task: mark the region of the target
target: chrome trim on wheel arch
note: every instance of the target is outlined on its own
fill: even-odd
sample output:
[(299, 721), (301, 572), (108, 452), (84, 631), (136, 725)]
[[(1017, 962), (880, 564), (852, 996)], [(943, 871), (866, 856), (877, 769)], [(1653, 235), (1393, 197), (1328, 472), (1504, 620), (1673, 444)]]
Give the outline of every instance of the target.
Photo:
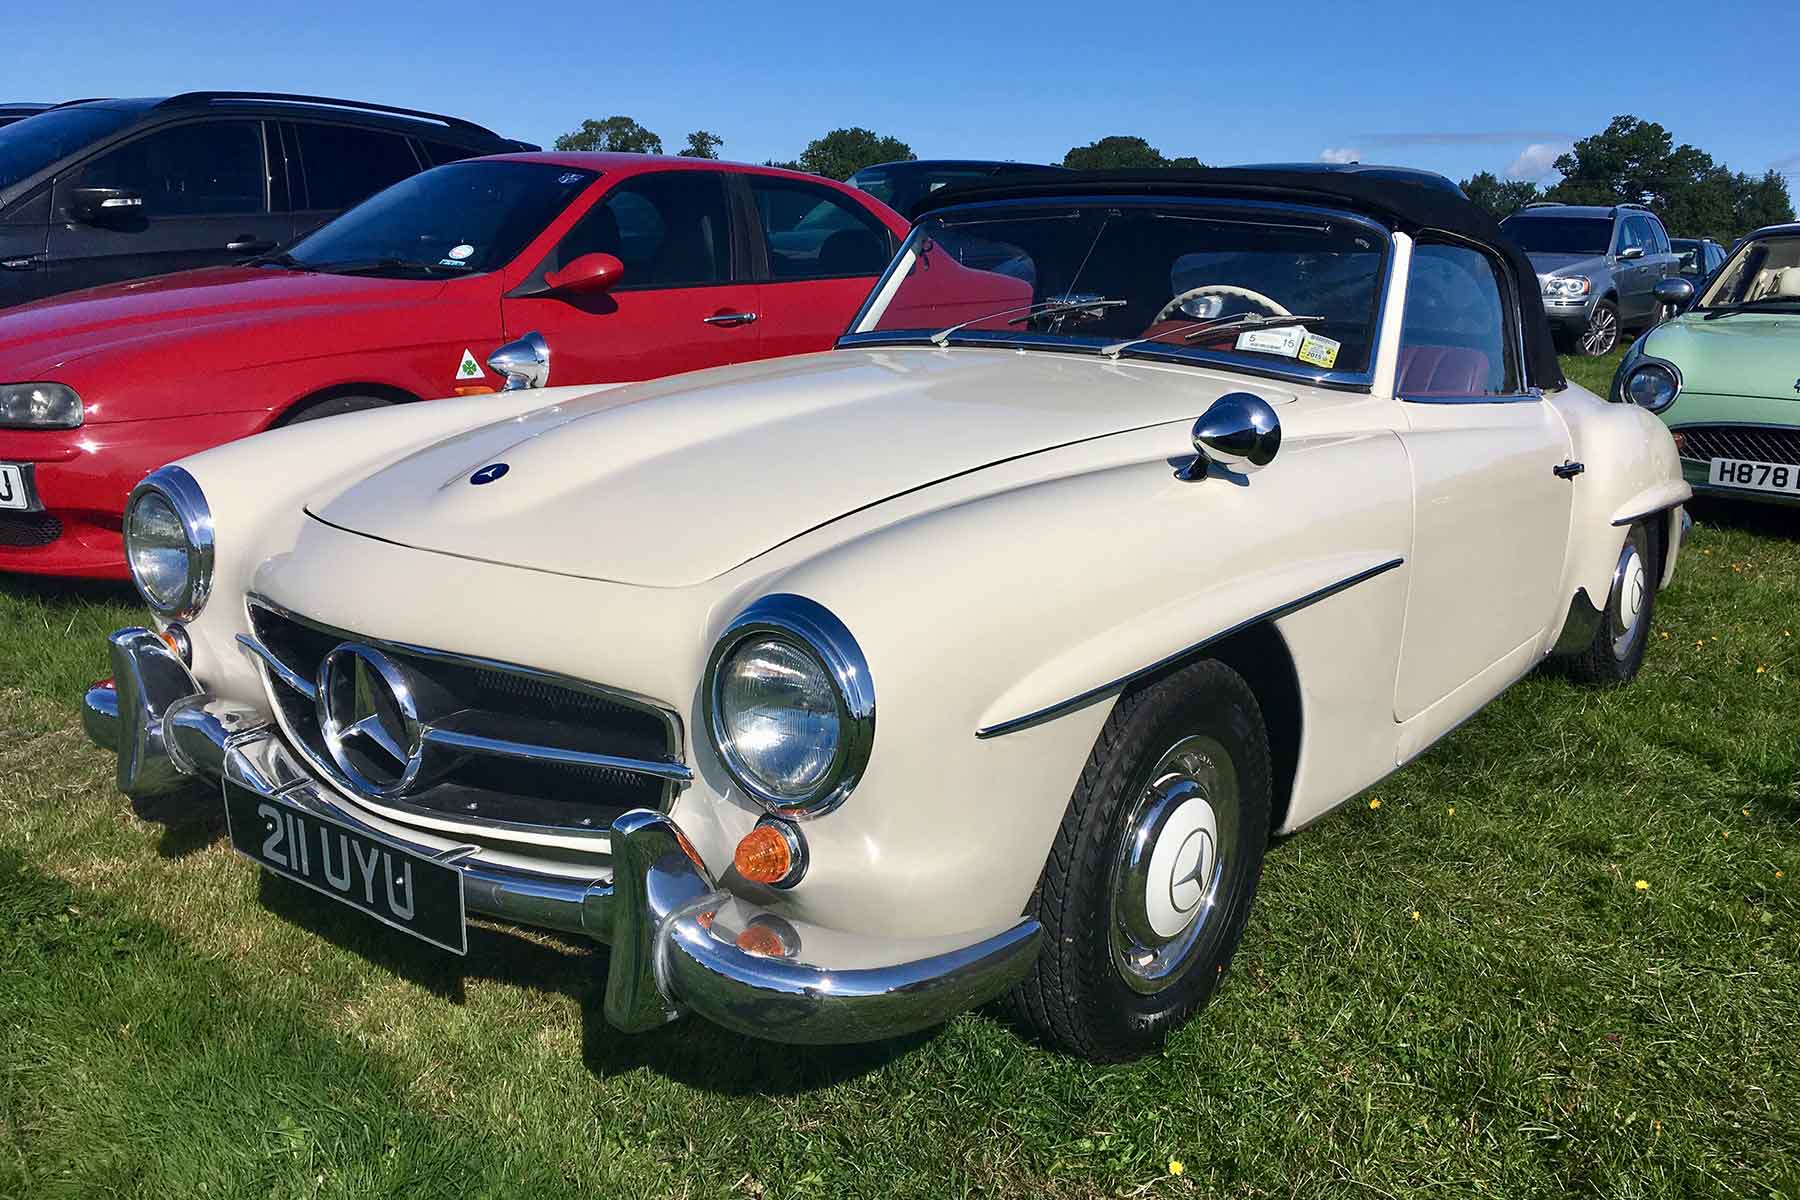
[(1136, 680), (1165, 668), (1243, 630), (1291, 614), (1404, 564), (1404, 557), (1396, 557), (1281, 605), (1268, 609), (1121, 677), (1041, 709), (978, 729), (975, 736), (979, 739), (1001, 736), (1053, 720), (1119, 692)]

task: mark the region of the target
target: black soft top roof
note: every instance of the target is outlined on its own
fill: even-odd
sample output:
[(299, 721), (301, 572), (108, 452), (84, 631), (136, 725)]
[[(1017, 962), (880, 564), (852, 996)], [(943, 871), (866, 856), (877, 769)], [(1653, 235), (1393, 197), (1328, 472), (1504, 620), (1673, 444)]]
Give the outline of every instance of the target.
[(943, 189), (924, 198), (915, 208), (914, 220), (951, 205), (1008, 200), (1064, 198), (1094, 194), (1157, 197), (1210, 197), (1324, 205), (1370, 216), (1409, 234), (1430, 231), (1448, 234), (1489, 248), (1508, 262), (1518, 283), (1529, 383), (1550, 391), (1565, 385), (1544, 311), (1535, 273), (1520, 249), (1502, 233), (1496, 220), (1457, 191), (1432, 182), (1347, 170), (1231, 168), (1193, 169), (1148, 169), (1010, 174)]

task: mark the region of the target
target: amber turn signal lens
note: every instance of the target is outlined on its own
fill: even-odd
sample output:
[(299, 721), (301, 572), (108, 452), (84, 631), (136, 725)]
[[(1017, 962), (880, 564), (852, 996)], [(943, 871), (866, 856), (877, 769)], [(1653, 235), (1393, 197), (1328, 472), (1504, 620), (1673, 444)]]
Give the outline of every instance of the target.
[(747, 953), (774, 958), (784, 958), (789, 955), (790, 949), (778, 930), (767, 924), (753, 923), (740, 932), (735, 940), (736, 946)]
[(773, 886), (785, 881), (794, 868), (794, 857), (787, 836), (777, 827), (770, 823), (757, 826), (740, 841), (734, 853), (734, 867), (743, 878), (752, 882)]
[(490, 386), (462, 386), (454, 388), (454, 394), (458, 396), (464, 396), (494, 394), (496, 390)]

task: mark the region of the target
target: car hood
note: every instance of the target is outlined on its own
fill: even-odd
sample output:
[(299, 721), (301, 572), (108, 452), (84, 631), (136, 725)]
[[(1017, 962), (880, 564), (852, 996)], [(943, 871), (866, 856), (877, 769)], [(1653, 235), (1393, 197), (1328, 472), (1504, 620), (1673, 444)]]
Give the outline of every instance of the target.
[(1653, 330), (1643, 342), (1643, 353), (1673, 362), (1681, 371), (1684, 392), (1800, 401), (1800, 313), (1751, 313), (1708, 320), (1701, 313), (1688, 313)]
[(1584, 255), (1563, 253), (1534, 253), (1526, 255), (1534, 271), (1540, 276), (1589, 274), (1606, 270), (1605, 256)]
[[(308, 509), (329, 524), (405, 546), (569, 575), (647, 586), (678, 587), (711, 579), (804, 532), (886, 499), (999, 462), (1126, 430), (1193, 419), (1232, 384), (1230, 377), (1070, 354), (958, 348), (851, 349), (731, 367), (584, 395), (426, 447)], [(1259, 387), (1273, 402), (1293, 398)]]
[(224, 267), (195, 270), (74, 292), (7, 310), (0, 319), (0, 380), (66, 379), (64, 368), (100, 354), (130, 354), (140, 349), (167, 350), (172, 339), (209, 338), (207, 366), (214, 370), (250, 365), (234, 360), (234, 342), (211, 336), (260, 323), (290, 319), (307, 312), (351, 314), (360, 305), (429, 302), (445, 283), (334, 275), (258, 267)]

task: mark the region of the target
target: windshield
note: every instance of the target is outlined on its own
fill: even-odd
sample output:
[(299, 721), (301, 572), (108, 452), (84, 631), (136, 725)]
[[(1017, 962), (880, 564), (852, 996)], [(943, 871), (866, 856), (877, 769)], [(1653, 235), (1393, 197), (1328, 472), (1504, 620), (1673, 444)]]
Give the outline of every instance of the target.
[(1035, 347), (1110, 354), (1224, 356), (1247, 365), (1360, 372), (1368, 369), (1389, 239), (1369, 224), (1323, 212), (1201, 202), (1177, 203), (1115, 201), (952, 210), (918, 223), (891, 271), (905, 271), (902, 280), (886, 279), (855, 332), (945, 344), (1026, 341)]
[(1501, 229), (1529, 254), (1565, 254), (1593, 256), (1606, 254), (1610, 245), (1612, 226), (1610, 218), (1512, 216), (1502, 222)]
[(532, 162), (479, 161), (456, 163), (431, 169), (387, 188), (314, 232), (277, 261), (285, 265), (317, 270), (351, 269), (367, 273), (445, 275), (489, 272), (506, 264), (597, 177), (595, 172)]
[(909, 214), (913, 206), (926, 195), (945, 187), (970, 183), (985, 179), (993, 173), (993, 168), (974, 165), (949, 165), (929, 166), (913, 164), (895, 164), (880, 167), (864, 168), (849, 179), (849, 184), (866, 192), (902, 214)]
[(136, 120), (134, 112), (100, 107), (74, 107), (46, 111), (0, 127), (0, 190), (10, 187), (70, 154)]
[(1717, 279), (1696, 307), (1710, 309), (1744, 306), (1789, 308), (1800, 307), (1800, 234), (1760, 238), (1745, 243), (1720, 270)]

